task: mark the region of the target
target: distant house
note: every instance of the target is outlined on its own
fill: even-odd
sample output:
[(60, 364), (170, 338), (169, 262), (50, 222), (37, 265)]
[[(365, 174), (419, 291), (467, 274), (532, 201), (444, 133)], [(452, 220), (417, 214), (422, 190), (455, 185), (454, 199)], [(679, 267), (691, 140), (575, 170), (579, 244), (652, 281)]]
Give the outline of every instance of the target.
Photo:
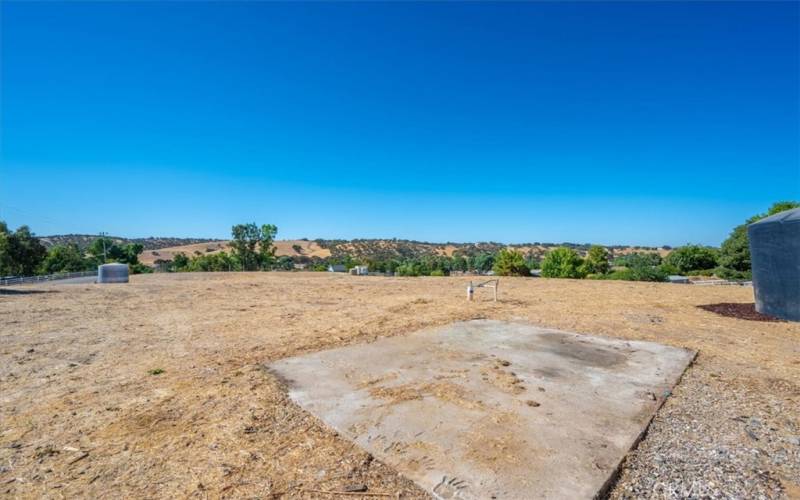
[(365, 276), (369, 274), (368, 266), (356, 266), (350, 270), (350, 273), (354, 275), (361, 275)]
[(328, 266), (328, 271), (331, 272), (346, 272), (347, 270), (345, 265), (341, 264), (334, 264)]

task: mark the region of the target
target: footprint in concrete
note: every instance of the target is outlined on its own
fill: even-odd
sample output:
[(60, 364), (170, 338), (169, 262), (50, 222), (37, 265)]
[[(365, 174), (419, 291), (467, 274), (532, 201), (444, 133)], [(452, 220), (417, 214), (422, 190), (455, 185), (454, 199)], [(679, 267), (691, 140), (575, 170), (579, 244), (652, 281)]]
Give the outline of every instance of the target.
[(433, 492), (438, 498), (445, 499), (454, 499), (463, 498), (462, 495), (468, 487), (466, 481), (453, 477), (443, 476), (442, 480), (433, 488)]

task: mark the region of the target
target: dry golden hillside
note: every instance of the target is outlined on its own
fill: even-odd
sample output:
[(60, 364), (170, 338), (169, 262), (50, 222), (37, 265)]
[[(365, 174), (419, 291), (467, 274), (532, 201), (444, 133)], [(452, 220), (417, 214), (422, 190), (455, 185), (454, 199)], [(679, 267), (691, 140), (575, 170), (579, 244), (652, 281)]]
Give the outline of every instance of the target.
[[(140, 255), (139, 259), (143, 264), (152, 266), (158, 260), (172, 260), (175, 254), (179, 253), (183, 253), (190, 257), (194, 255), (203, 254), (216, 253), (222, 251), (230, 251), (229, 241), (212, 241), (210, 242), (193, 244), (164, 248), (156, 250), (146, 250)], [(318, 257), (322, 258), (330, 256), (330, 251), (321, 247), (314, 241), (298, 240), (280, 240), (275, 243), (277, 250), (277, 255)], [(295, 249), (295, 245), (299, 248), (299, 252)]]

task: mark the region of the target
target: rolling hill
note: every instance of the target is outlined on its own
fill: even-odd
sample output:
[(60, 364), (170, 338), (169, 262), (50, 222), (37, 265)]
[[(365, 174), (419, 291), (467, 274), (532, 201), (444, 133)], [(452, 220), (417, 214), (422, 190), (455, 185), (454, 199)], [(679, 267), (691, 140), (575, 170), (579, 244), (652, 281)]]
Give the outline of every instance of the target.
[[(591, 244), (561, 243), (525, 243), (508, 245), (495, 242), (461, 243), (435, 243), (396, 239), (313, 240), (301, 239), (299, 240), (276, 240), (277, 256), (283, 256), (317, 258), (340, 257), (347, 255), (357, 259), (401, 259), (434, 256), (473, 255), (484, 252), (495, 252), (503, 248), (510, 247), (541, 258), (551, 248), (558, 246), (569, 246), (584, 255)], [(144, 264), (152, 266), (158, 260), (171, 260), (175, 254), (181, 252), (189, 256), (230, 251), (229, 241), (198, 238), (175, 238), (169, 237), (125, 238), (111, 236), (113, 240), (121, 244), (132, 243), (141, 243), (145, 248), (139, 259)], [(73, 243), (84, 249), (98, 236), (69, 234), (39, 237), (45, 246)], [(612, 257), (624, 255), (634, 252), (658, 252), (663, 256), (669, 253), (669, 247), (650, 247), (615, 245), (608, 247)]]

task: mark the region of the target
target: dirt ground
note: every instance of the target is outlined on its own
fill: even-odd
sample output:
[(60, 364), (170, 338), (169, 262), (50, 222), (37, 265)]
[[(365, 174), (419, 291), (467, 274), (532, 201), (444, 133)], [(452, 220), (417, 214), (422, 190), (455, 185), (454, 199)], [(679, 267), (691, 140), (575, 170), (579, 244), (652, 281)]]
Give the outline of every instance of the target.
[(698, 350), (700, 355), (654, 421), (648, 434), (624, 466), (611, 497), (793, 497), (800, 493), (800, 323), (754, 321), (723, 316), (697, 306), (752, 302), (752, 288), (520, 278), (501, 278), (499, 303), (490, 302), (488, 290), (478, 290), (475, 303), (465, 301), (466, 278), (385, 278), (306, 273), (191, 274), (134, 276), (128, 285), (47, 285), (0, 289), (0, 495), (14, 497), (235, 497), (334, 498), (325, 492), (368, 488), (372, 498), (425, 497), (422, 491), (291, 403), (279, 382), (263, 369), (263, 363), (289, 356), (411, 332), (426, 327), (475, 318), (518, 320), (569, 331), (659, 342)]

